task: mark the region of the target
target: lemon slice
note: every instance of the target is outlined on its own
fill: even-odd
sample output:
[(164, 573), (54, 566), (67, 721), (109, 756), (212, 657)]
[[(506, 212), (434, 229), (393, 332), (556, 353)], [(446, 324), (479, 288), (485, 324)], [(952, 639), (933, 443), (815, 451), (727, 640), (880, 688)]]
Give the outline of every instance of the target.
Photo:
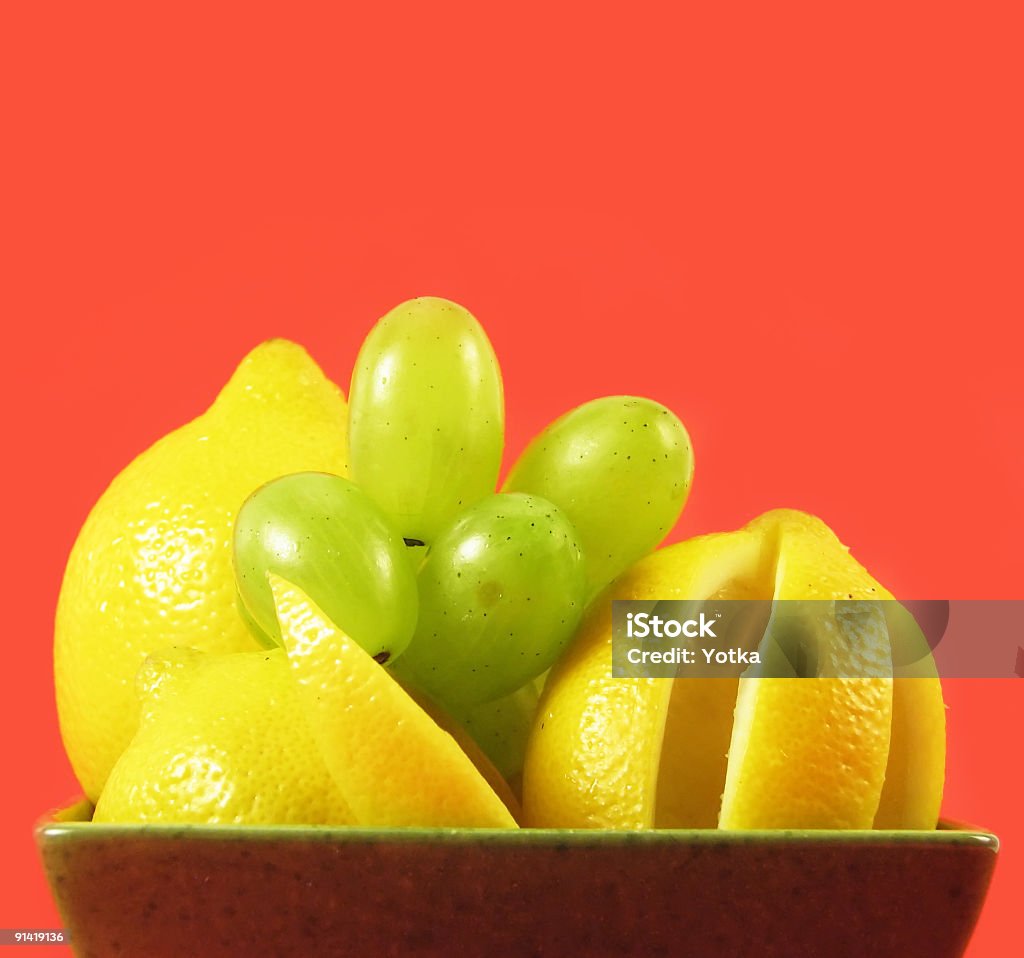
[[(825, 674), (866, 676), (853, 678), (740, 678), (719, 825), (724, 828), (871, 828), (879, 803), (889, 753), (892, 706), (891, 652), (884, 614), (879, 605), (866, 605), (862, 616), (825, 615), (817, 607), (813, 613), (818, 656), (826, 664)], [(824, 524), (798, 513), (778, 512), (753, 524), (777, 539), (775, 593), (777, 599), (814, 599), (816, 605), (836, 599), (876, 598), (877, 588)]]
[[(655, 824), (656, 809), (669, 825), (686, 826), (692, 813), (704, 824), (715, 824), (721, 788), (714, 751), (704, 744), (717, 737), (722, 746), (721, 776), (725, 771), (724, 756), (736, 693), (736, 681), (614, 678), (611, 673), (611, 599), (684, 599), (713, 596), (734, 581), (747, 581), (768, 575), (772, 558), (762, 538), (742, 530), (736, 533), (703, 536), (663, 549), (636, 564), (593, 606), (575, 640), (547, 678), (527, 748), (523, 779), (523, 823), (543, 827), (647, 828)], [(700, 797), (687, 787), (660, 795), (659, 777), (666, 726), (671, 717), (671, 754), (666, 761), (674, 770), (698, 769)], [(674, 696), (684, 682), (700, 694), (713, 693), (727, 704), (705, 703), (720, 721), (710, 721), (694, 698)], [(672, 774), (671, 781), (684, 781), (680, 774)]]
[(358, 823), (365, 826), (482, 827), (518, 827), (511, 813), (452, 736), (441, 728), (372, 657), (333, 624), (302, 591), (272, 573), (268, 574), (291, 670), (305, 703), (308, 719), (326, 765)]

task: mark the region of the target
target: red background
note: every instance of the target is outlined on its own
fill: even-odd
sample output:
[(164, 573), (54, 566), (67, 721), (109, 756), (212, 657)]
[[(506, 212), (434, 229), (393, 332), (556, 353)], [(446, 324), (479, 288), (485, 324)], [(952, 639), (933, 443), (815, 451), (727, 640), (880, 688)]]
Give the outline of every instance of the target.
[[(596, 5), (368, 5), (358, 13), (208, 11), (36, 3), (6, 11), (1, 31), (3, 352), (5, 662), (0, 674), (4, 734), (0, 927), (58, 926), (30, 839), (34, 817), (76, 790), (58, 738), (51, 684), (51, 621), (65, 556), (92, 502), (121, 467), (159, 436), (202, 410), (249, 347), (274, 334), (298, 340), (345, 386), (359, 341), (379, 314), (411, 295), (433, 293), (462, 301), (485, 323), (504, 366), (510, 454), (565, 408), (605, 392), (647, 393), (673, 407), (690, 427), (698, 459), (694, 491), (675, 536), (735, 526), (770, 506), (795, 506), (821, 514), (886, 585), (907, 597), (1024, 597), (1018, 547), (1024, 528), (1018, 326), (1024, 316), (1020, 26), (1010, 4), (710, 5), (703, 11), (642, 3), (596, 17)], [(1011, 681), (947, 682), (950, 749), (945, 813), (993, 828), (1005, 842), (995, 884), (969, 955), (1006, 955), (1016, 933), (1024, 868), (1020, 760), (1024, 686)]]

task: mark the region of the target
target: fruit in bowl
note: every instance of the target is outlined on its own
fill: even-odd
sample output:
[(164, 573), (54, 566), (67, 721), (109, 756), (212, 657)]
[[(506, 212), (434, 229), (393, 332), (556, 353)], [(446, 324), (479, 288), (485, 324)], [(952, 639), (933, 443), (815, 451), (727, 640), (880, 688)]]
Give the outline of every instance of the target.
[[(941, 687), (927, 654), (913, 677), (893, 676), (891, 643), (913, 631), (898, 615), (893, 597), (856, 562), (822, 521), (791, 509), (769, 512), (738, 530), (658, 548), (685, 506), (694, 469), (691, 442), (679, 417), (654, 400), (624, 395), (590, 400), (554, 422), (528, 445), (499, 489), (505, 415), (500, 370), (486, 333), (470, 312), (447, 300), (424, 298), (401, 304), (374, 325), (356, 360), (348, 402), (299, 346), (279, 340), (260, 345), (243, 362), (208, 412), (160, 441), (120, 473), (92, 510), (71, 553), (58, 606), (54, 662), (61, 735), (88, 802), (40, 831), (41, 846), (72, 933), (89, 935), (66, 889), (104, 861), (105, 893), (90, 906), (135, 895), (140, 861), (163, 874), (182, 854), (211, 855), (204, 878), (286, 862), (296, 876), (329, 867), (300, 851), (311, 835), (346, 847), (349, 888), (367, 895), (368, 867), (395, 879), (442, 859), (462, 891), (493, 889), (495, 869), (545, 870), (590, 891), (580, 899), (531, 891), (536, 930), (495, 931), (512, 913), (476, 917), (480, 943), (535, 948), (549, 905), (595, 921), (600, 875), (636, 868), (635, 906), (651, 900), (653, 876), (685, 848), (718, 848), (717, 869), (770, 860), (829, 876), (851, 854), (851, 873), (903, 860), (916, 834), (975, 871), (974, 895), (946, 939), (956, 944), (971, 926), (994, 845), (937, 828), (946, 743)], [(750, 670), (718, 678), (619, 676), (612, 669), (613, 601), (881, 602), (886, 608), (852, 658), (832, 626), (813, 640), (816, 658), (844, 663), (842, 674), (772, 677)], [(406, 911), (386, 941), (349, 926), (334, 943), (378, 952), (422, 939), (422, 921)], [(247, 918), (254, 942), (269, 940), (266, 915)], [(841, 916), (818, 905), (813, 927), (826, 930)], [(368, 895), (386, 915), (396, 910), (387, 890)], [(640, 953), (655, 943), (627, 918)], [(164, 932), (138, 952), (153, 955)], [(803, 954), (790, 933), (787, 954)], [(135, 886), (108, 884), (130, 874)]]

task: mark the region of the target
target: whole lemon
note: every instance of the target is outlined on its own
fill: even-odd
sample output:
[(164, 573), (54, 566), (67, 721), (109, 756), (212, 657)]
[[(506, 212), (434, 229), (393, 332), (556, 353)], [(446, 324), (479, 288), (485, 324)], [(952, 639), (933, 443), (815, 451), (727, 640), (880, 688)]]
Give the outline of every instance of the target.
[(286, 473), (308, 470), (346, 474), (345, 398), (300, 346), (284, 340), (271, 340), (247, 355), (207, 412), (157, 442), (118, 474), (89, 514), (72, 549), (59, 598), (55, 623), (54, 670), (61, 733), (70, 762), (87, 796), (95, 802), (113, 765), (132, 739), (139, 718), (134, 679), (145, 657), (157, 648), (174, 644), (218, 653), (257, 647), (238, 612), (231, 558), (232, 529), (236, 513), (247, 496), (263, 483)]
[(137, 679), (142, 701), (140, 728), (116, 764), (99, 799), (93, 820), (99, 822), (218, 824), (353, 824), (349, 809), (320, 755), (282, 649), (211, 655), (190, 649), (170, 649), (148, 657)]

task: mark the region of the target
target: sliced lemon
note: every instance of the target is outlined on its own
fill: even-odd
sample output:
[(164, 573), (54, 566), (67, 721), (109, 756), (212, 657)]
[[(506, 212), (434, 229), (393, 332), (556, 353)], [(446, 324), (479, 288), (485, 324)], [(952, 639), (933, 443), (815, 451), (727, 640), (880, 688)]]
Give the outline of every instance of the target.
[[(548, 680), (528, 746), (524, 777), (524, 821), (527, 825), (642, 828), (654, 826), (751, 828), (764, 827), (934, 827), (941, 797), (944, 761), (944, 718), (938, 681), (933, 678), (892, 680), (888, 631), (877, 606), (866, 606), (866, 617), (827, 625), (819, 652), (832, 658), (832, 674), (865, 676), (846, 679), (676, 679), (612, 678), (610, 599), (786, 598), (833, 601), (892, 598), (855, 560), (823, 522), (803, 513), (777, 509), (736, 532), (702, 537), (662, 549), (636, 564), (603, 597)], [(842, 661), (852, 647), (842, 630), (858, 627), (858, 662)]]

